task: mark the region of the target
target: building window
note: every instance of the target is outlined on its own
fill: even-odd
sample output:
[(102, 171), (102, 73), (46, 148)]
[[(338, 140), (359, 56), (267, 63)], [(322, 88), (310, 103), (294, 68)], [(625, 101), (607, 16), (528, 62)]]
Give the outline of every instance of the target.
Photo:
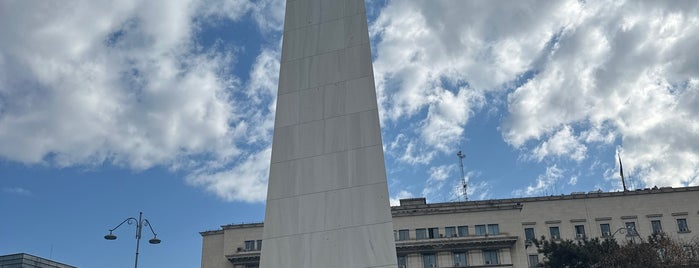
[(409, 240), (410, 238), (409, 234), (409, 230), (408, 229), (398, 230), (398, 240)]
[(247, 268), (259, 268), (259, 265), (257, 264), (248, 264), (243, 267)]
[(483, 250), (483, 254), (484, 264), (488, 265), (499, 264), (498, 254), (497, 250)]
[(584, 225), (575, 225), (575, 229), (576, 237), (577, 239), (581, 239), (585, 238), (585, 230)]
[(262, 248), (262, 240), (257, 240), (256, 243), (257, 245), (256, 250), (261, 250)]
[(689, 231), (686, 219), (677, 219), (678, 232), (682, 233), (689, 232)]
[(486, 233), (486, 226), (484, 225), (475, 225), (475, 235), (485, 235)]
[(487, 225), (488, 229), (488, 234), (493, 235), (498, 235), (499, 233), (499, 225), (497, 224), (489, 224)]
[(406, 268), (407, 266), (407, 260), (406, 256), (398, 256), (397, 260), (398, 262), (398, 268)]
[(560, 239), (560, 234), (559, 227), (557, 226), (551, 226), (553, 227), (549, 227), (551, 239), (557, 240)]
[(427, 237), (427, 230), (423, 228), (419, 228), (421, 229), (416, 229), (416, 239), (426, 239)]
[(445, 236), (448, 237), (456, 237), (456, 227), (452, 227), (454, 226), (450, 227), (445, 227)]
[(429, 228), (428, 230), (428, 234), (430, 239), (439, 238), (439, 228), (433, 227), (435, 228)]
[(603, 237), (607, 237), (611, 236), (611, 232), (610, 225), (606, 223), (602, 224), (600, 224), (600, 227), (601, 233)]
[(659, 220), (652, 220), (651, 222), (652, 230), (653, 234), (658, 234), (662, 233), (662, 228), (661, 221)]
[(627, 235), (628, 236), (636, 236), (637, 234), (636, 229), (635, 222), (626, 222), (625, 224)]
[(525, 241), (529, 242), (535, 239), (535, 237), (534, 228), (526, 228), (524, 229), (525, 233)]
[(436, 262), (436, 258), (435, 254), (423, 254), (423, 262), (424, 268), (432, 268), (437, 267)]
[(465, 237), (469, 235), (468, 226), (458, 226), (457, 228), (458, 232), (458, 236), (461, 237)]
[(468, 265), (465, 252), (455, 252), (453, 253), (454, 261), (454, 267), (464, 267)]
[(533, 254), (528, 256), (529, 263), (529, 267), (538, 267), (539, 262), (538, 257), (538, 255)]
[(245, 249), (246, 251), (250, 251), (255, 250), (255, 241), (253, 240), (247, 240), (249, 241), (245, 241)]

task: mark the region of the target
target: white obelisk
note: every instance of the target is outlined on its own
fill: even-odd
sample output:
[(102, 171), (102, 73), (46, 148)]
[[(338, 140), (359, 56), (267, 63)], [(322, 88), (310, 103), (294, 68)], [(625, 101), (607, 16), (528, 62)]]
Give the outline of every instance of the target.
[(396, 267), (396, 257), (383, 154), (364, 0), (287, 0), (281, 65), (261, 260), (261, 268), (329, 268)]

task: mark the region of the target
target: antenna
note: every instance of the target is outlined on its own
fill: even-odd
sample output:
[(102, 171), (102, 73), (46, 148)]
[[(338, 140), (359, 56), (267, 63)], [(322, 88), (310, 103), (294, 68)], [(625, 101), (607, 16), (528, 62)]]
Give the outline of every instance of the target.
[(467, 182), (465, 181), (465, 177), (463, 165), (463, 160), (466, 156), (461, 152), (463, 151), (458, 151), (458, 153), (456, 154), (459, 158), (460, 162), (461, 180), (461, 185), (460, 191), (463, 197), (464, 197), (464, 201), (468, 201), (467, 192)]

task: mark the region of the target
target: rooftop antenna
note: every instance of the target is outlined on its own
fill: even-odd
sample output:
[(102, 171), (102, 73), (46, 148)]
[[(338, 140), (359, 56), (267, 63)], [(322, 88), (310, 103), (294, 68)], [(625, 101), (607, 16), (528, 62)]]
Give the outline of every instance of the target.
[(620, 168), (620, 175), (622, 180), (623, 190), (624, 192), (628, 191), (625, 182), (625, 178), (624, 178), (622, 162), (620, 157), (620, 153), (618, 152), (617, 152)]
[(461, 152), (463, 151), (458, 151), (458, 153), (456, 154), (459, 158), (460, 162), (461, 180), (461, 188), (460, 190), (462, 195), (464, 199), (464, 201), (468, 201), (467, 192), (467, 184), (465, 180), (465, 177), (463, 165), (463, 160), (465, 157), (465, 155)]

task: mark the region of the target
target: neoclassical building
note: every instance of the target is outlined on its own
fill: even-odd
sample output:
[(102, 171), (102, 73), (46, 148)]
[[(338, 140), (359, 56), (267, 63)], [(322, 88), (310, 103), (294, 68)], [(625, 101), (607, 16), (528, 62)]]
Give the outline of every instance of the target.
[[(576, 239), (613, 236), (619, 241), (627, 240), (642, 241), (654, 233), (663, 232), (674, 239), (686, 241), (699, 238), (699, 187), (686, 187), (676, 188), (665, 187), (622, 192), (580, 192), (564, 195), (441, 203), (427, 203), (425, 198), (400, 199), (400, 205), (391, 208), (396, 249), (399, 268), (466, 267), (534, 267), (543, 259), (529, 240), (533, 238)], [(258, 267), (260, 258), (263, 223), (222, 225), (219, 230), (201, 232), (203, 240), (202, 255), (202, 268), (247, 268)]]

